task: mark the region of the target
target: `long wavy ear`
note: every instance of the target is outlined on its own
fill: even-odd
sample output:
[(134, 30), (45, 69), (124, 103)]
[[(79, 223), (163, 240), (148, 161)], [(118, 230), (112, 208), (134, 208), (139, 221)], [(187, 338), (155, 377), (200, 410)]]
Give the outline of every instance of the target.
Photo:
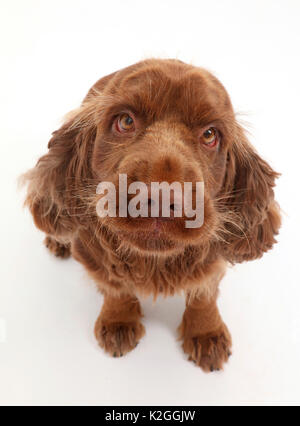
[(79, 117), (75, 117), (53, 133), (52, 137), (48, 144), (49, 152), (40, 158), (34, 168), (24, 175), (24, 179), (28, 184), (27, 195), (25, 203), (29, 208), (33, 216), (36, 226), (43, 231), (58, 238), (67, 238), (69, 234), (73, 232), (76, 226), (81, 223), (84, 216), (84, 205), (79, 194), (86, 182), (88, 185), (92, 178), (89, 165), (93, 141), (95, 137), (96, 131), (94, 126), (84, 126), (82, 122), (80, 126), (75, 122)]
[(276, 243), (275, 235), (277, 235), (281, 224), (281, 220), (279, 207), (274, 198), (274, 193), (275, 179), (279, 176), (255, 151), (248, 141), (242, 128), (237, 124), (235, 141), (228, 153), (227, 170), (224, 184), (223, 193), (225, 207), (232, 219), (224, 224), (225, 230), (223, 237), (225, 241), (222, 245), (224, 257), (232, 263), (236, 263), (255, 259), (260, 257)]
[(60, 239), (67, 238), (80, 225), (84, 225), (88, 217), (89, 202), (88, 195), (93, 182), (92, 169), (90, 165), (94, 141), (96, 137), (97, 127), (95, 116), (101, 95), (106, 85), (115, 74), (111, 74), (98, 81), (90, 90), (79, 109), (70, 113), (65, 124), (58, 130), (54, 132), (48, 144), (48, 153), (39, 159), (35, 167), (23, 176), (23, 182), (28, 184), (27, 195), (25, 203), (29, 208), (33, 216), (36, 226), (43, 231)]

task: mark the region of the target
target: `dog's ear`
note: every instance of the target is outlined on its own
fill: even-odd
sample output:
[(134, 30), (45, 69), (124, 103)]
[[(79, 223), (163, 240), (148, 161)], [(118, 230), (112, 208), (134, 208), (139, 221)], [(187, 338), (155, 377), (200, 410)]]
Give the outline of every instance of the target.
[(84, 100), (80, 108), (74, 112), (70, 113), (64, 125), (58, 130), (54, 132), (48, 144), (48, 153), (39, 159), (35, 167), (24, 175), (23, 181), (28, 184), (27, 196), (25, 203), (30, 209), (37, 227), (48, 234), (63, 238), (74, 231), (78, 225), (83, 225), (87, 217), (87, 211), (90, 202), (86, 198), (88, 194), (88, 188), (91, 188), (93, 180), (91, 164), (94, 141), (96, 137), (97, 127), (94, 117), (99, 106), (99, 96), (112, 76), (112, 74), (98, 81), (89, 92), (88, 96)]
[(54, 235), (58, 237), (63, 237), (68, 235), (82, 220), (84, 207), (81, 202), (79, 189), (83, 188), (86, 182), (88, 185), (91, 179), (89, 163), (90, 161), (90, 154), (95, 136), (95, 129), (91, 126), (76, 128), (72, 127), (73, 122), (69, 122), (53, 133), (48, 145), (49, 150), (47, 154), (41, 157), (34, 168), (27, 173), (24, 177), (28, 184), (27, 196), (25, 203), (29, 208), (32, 214), (37, 227), (48, 234)]
[(223, 190), (224, 203), (227, 211), (232, 212), (231, 219), (225, 222), (224, 240), (222, 247), (224, 257), (232, 263), (241, 262), (258, 258), (271, 248), (276, 241), (275, 236), (278, 232), (281, 222), (279, 206), (274, 199), (274, 192), (275, 180), (279, 175), (255, 151), (248, 141), (242, 128), (236, 124), (235, 140), (228, 153), (226, 173)]

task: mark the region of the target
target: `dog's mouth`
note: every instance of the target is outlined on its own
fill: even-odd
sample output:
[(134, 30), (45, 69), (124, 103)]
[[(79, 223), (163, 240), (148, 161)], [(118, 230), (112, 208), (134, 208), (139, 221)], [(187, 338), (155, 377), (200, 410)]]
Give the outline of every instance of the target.
[(174, 252), (182, 250), (186, 244), (186, 241), (182, 237), (182, 233), (186, 234), (187, 230), (185, 230), (184, 222), (184, 218), (166, 218), (161, 217), (157, 218), (141, 218), (128, 220), (125, 218), (111, 218), (106, 224), (117, 237), (121, 246), (131, 249), (149, 253), (157, 253), (161, 254)]
[(132, 232), (124, 231), (118, 231), (117, 234), (120, 240), (124, 243), (132, 247), (142, 251), (151, 252), (168, 252), (173, 251), (183, 246), (176, 241), (171, 238), (166, 225), (167, 221), (163, 221), (163, 223), (157, 220), (153, 220), (153, 226), (146, 230), (137, 230)]
[(205, 221), (197, 227), (190, 227), (186, 225), (196, 221), (197, 215), (188, 217), (183, 214), (180, 216), (175, 213), (175, 209), (170, 211), (170, 216), (165, 216), (161, 214), (157, 217), (140, 215), (135, 217), (130, 215), (120, 216), (107, 216), (100, 219), (102, 225), (115, 235), (117, 248), (127, 250), (133, 250), (150, 254), (170, 254), (184, 250), (185, 246), (204, 244), (211, 238), (216, 227), (216, 217), (214, 209), (210, 199), (206, 199), (205, 206)]

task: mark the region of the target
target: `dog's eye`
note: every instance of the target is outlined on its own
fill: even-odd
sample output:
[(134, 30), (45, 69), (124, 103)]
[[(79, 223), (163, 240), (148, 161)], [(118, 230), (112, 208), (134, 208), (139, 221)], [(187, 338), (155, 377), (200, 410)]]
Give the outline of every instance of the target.
[(201, 136), (201, 142), (206, 146), (210, 148), (217, 146), (219, 142), (219, 134), (217, 129), (213, 127), (210, 127), (203, 132)]
[(131, 132), (135, 130), (135, 125), (134, 120), (131, 115), (130, 115), (127, 113), (123, 113), (117, 118), (116, 123), (116, 130), (120, 133)]

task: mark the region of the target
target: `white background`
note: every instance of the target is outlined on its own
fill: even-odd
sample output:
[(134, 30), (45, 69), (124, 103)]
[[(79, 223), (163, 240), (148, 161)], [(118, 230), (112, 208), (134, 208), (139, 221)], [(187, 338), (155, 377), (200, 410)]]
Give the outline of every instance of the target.
[[(5, 0), (0, 5), (1, 88), (1, 165), (0, 326), (0, 404), (161, 404), (300, 404), (300, 358), (299, 197), (299, 91), (300, 2), (296, 0), (206, 1), (127, 1)], [(98, 348), (93, 336), (93, 326), (101, 307), (102, 299), (80, 265), (73, 260), (61, 261), (52, 257), (42, 245), (43, 235), (35, 229), (28, 212), (22, 210), (23, 194), (16, 191), (17, 177), (33, 165), (46, 148), (51, 132), (60, 125), (60, 119), (68, 111), (77, 107), (91, 85), (100, 77), (149, 56), (173, 57), (205, 67), (216, 73), (230, 93), (234, 105), (242, 120), (250, 124), (251, 140), (258, 150), (282, 176), (278, 182), (276, 193), (285, 214), (278, 245), (261, 260), (237, 266), (229, 270), (222, 284), (219, 302), (220, 310), (232, 333), (234, 344), (234, 353), (224, 371), (207, 375), (185, 359), (175, 334), (185, 305), (180, 296), (153, 304), (151, 300), (143, 301), (147, 334), (135, 351), (120, 359), (111, 359)]]

